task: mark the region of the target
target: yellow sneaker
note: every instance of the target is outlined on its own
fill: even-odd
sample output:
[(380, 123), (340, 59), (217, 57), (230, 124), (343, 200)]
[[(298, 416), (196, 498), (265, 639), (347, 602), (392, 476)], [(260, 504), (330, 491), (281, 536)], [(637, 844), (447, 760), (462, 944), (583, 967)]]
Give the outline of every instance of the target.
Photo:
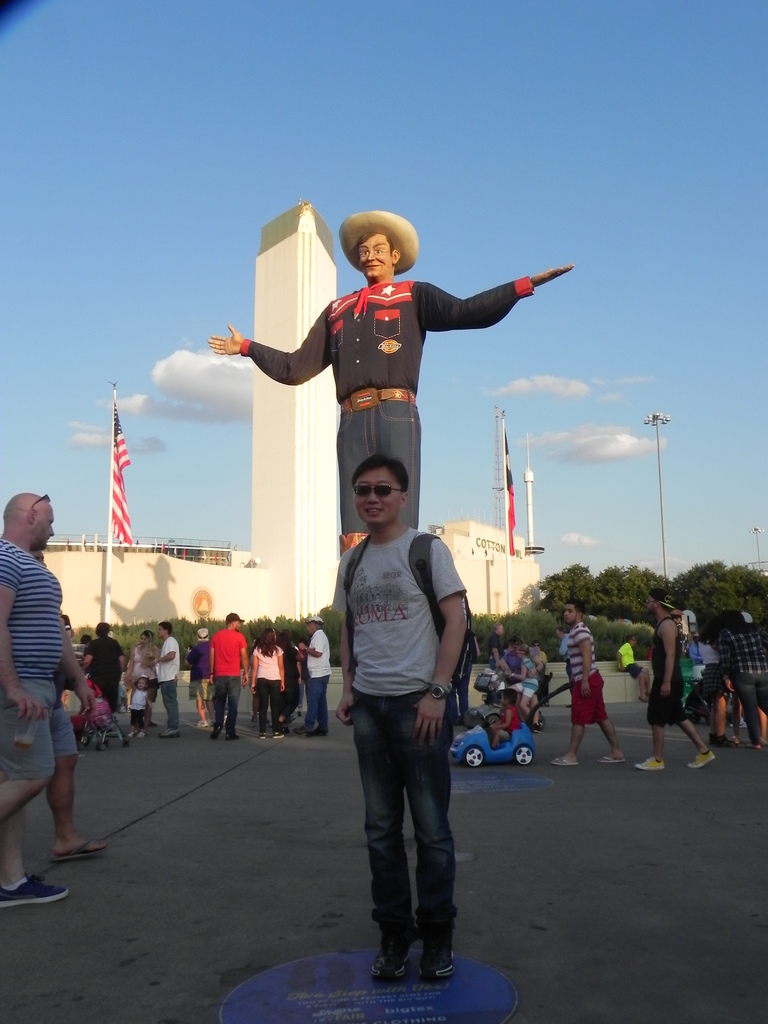
[(715, 756), (712, 750), (708, 750), (704, 753), (698, 753), (696, 757), (692, 762), (688, 763), (688, 767), (692, 769), (698, 769), (704, 767), (715, 759)]
[(664, 770), (665, 766), (663, 760), (658, 760), (653, 757), (649, 757), (647, 760), (641, 763), (636, 763), (635, 768), (642, 771), (655, 771)]

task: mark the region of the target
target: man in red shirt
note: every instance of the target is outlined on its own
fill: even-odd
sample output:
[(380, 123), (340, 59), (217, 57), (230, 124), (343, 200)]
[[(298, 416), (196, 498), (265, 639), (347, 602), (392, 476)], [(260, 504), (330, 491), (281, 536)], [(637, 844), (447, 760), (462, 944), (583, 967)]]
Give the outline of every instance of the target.
[(216, 632), (210, 640), (210, 665), (211, 675), (214, 685), (214, 725), (210, 739), (217, 739), (223, 728), (225, 702), (227, 706), (226, 729), (225, 740), (235, 740), (239, 738), (235, 731), (240, 688), (245, 687), (247, 680), (247, 646), (245, 638), (240, 632), (241, 619), (237, 613), (227, 614), (225, 628)]

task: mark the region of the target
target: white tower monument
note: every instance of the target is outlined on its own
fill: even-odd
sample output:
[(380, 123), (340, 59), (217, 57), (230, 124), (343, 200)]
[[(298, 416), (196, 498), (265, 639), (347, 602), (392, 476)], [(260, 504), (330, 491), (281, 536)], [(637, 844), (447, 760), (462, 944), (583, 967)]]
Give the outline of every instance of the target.
[[(338, 408), (331, 368), (297, 388), (278, 384), (254, 367), (253, 396), (252, 495), (251, 550), (261, 561), (261, 568), (269, 571), (269, 614), (301, 618), (331, 603), (337, 561), (338, 507), (336, 440)], [(287, 352), (297, 349), (322, 310), (336, 297), (336, 272), (331, 231), (307, 201), (299, 204), (263, 226), (255, 271), (254, 339)]]
[(526, 435), (526, 468), (524, 472), (524, 479), (526, 498), (527, 538), (526, 549), (526, 554), (533, 555), (543, 553), (545, 549), (541, 546), (535, 544), (534, 537), (533, 502), (533, 489), (534, 475), (530, 466), (529, 445), (528, 433)]

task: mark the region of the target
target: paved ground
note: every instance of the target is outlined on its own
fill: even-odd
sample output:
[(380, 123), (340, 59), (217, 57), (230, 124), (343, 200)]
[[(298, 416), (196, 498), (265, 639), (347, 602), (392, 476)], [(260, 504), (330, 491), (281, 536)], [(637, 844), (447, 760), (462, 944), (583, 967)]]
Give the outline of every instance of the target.
[[(71, 888), (69, 899), (48, 906), (8, 908), (2, 916), (2, 1020), (8, 1024), (81, 1024), (96, 1021), (132, 1024), (213, 1024), (218, 1001), (238, 983), (275, 964), (336, 950), (374, 948), (378, 937), (369, 917), (367, 860), (362, 829), (363, 810), (350, 730), (333, 724), (327, 739), (260, 741), (244, 719), (239, 743), (209, 742), (208, 733), (193, 729), (189, 711), (181, 740), (159, 741), (157, 736), (81, 757), (77, 773), (77, 821), (84, 834), (109, 837), (108, 853), (90, 861), (50, 865), (51, 821), (43, 798), (28, 808), (27, 867)], [(455, 792), (451, 817), (459, 855), (455, 951), (501, 969), (522, 991), (519, 1023), (632, 1024), (765, 1020), (768, 1013), (766, 867), (768, 856), (768, 752), (720, 750), (716, 762), (700, 772), (685, 769), (694, 747), (681, 735), (669, 734), (666, 772), (648, 775), (631, 767), (650, 753), (649, 733), (640, 704), (610, 707), (628, 764), (603, 766), (595, 761), (607, 748), (597, 729), (588, 729), (578, 768), (552, 768), (548, 759), (565, 751), (569, 727), (566, 709), (550, 710), (533, 765), (508, 771), (541, 775), (553, 784), (537, 791), (490, 794)]]

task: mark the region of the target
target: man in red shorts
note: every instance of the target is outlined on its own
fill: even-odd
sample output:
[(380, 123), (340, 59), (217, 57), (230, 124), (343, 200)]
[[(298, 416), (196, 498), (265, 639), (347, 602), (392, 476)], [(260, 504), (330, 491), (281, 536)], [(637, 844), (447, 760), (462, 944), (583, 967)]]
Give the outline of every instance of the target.
[(572, 700), (571, 717), (572, 725), (570, 746), (565, 755), (552, 760), (551, 764), (558, 766), (578, 765), (577, 752), (587, 725), (597, 723), (610, 744), (610, 754), (598, 759), (599, 763), (620, 763), (625, 761), (613, 727), (607, 715), (603, 698), (603, 680), (596, 667), (593, 636), (583, 621), (585, 609), (584, 602), (571, 597), (564, 606), (563, 619), (569, 630), (567, 638), (568, 652), (572, 672), (571, 681), (571, 694)]

